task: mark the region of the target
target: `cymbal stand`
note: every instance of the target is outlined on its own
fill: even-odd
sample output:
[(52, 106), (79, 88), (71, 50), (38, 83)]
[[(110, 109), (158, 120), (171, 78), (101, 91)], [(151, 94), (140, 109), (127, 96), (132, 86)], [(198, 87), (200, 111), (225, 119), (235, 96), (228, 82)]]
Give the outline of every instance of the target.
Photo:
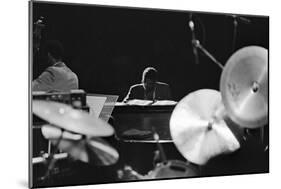
[(156, 142), (159, 153), (158, 153), (156, 149), (155, 154), (154, 160), (155, 162), (158, 157), (156, 156), (159, 156), (163, 163), (164, 162), (168, 159), (167, 158), (166, 155), (162, 146), (159, 142), (159, 136), (157, 132), (156, 132), (154, 127), (152, 127), (153, 133), (154, 131), (153, 137)]
[(55, 165), (56, 161), (56, 158), (55, 160), (54, 156), (57, 152), (59, 150), (58, 147), (62, 139), (63, 134), (64, 130), (63, 128), (60, 136), (55, 146), (54, 145), (54, 150), (52, 153), (50, 150), (50, 153), (46, 160), (47, 162), (47, 169), (44, 176), (39, 179), (43, 181), (43, 183), (48, 184), (52, 183), (51, 182), (51, 174), (52, 176), (51, 172), (53, 169)]

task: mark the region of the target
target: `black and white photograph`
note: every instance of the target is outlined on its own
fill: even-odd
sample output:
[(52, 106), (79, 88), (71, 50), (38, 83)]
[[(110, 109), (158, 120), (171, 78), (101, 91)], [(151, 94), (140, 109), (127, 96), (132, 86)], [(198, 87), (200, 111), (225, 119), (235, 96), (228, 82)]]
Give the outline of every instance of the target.
[(29, 187), (34, 188), (118, 183), (179, 179), (255, 174), (269, 174), (269, 169), (269, 53), (269, 16), (265, 15), (149, 8), (38, 1), (29, 1), (29, 104)]

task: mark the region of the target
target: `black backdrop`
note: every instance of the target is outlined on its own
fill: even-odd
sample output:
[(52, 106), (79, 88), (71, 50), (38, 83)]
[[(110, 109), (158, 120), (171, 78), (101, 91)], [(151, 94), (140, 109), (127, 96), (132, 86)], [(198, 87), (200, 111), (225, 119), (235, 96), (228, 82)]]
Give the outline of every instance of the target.
[[(62, 42), (66, 51), (64, 59), (68, 66), (78, 75), (80, 88), (89, 93), (116, 94), (120, 96), (119, 101), (123, 99), (131, 85), (140, 82), (143, 69), (149, 65), (158, 68), (160, 80), (170, 84), (174, 100), (179, 100), (190, 92), (203, 88), (219, 89), (220, 74), (222, 70), (200, 52), (200, 64), (195, 64), (191, 43), (191, 33), (188, 25), (189, 17), (191, 12), (143, 9), (65, 4), (59, 4), (38, 2), (33, 4), (33, 21), (40, 16), (44, 16), (47, 24), (43, 34), (42, 44), (46, 39), (56, 39)], [(193, 12), (196, 34), (201, 43), (224, 65), (232, 53), (233, 25), (233, 18), (229, 15)], [(269, 18), (258, 16), (244, 16), (252, 22), (248, 23), (239, 22), (235, 49), (250, 45), (258, 45), (269, 49)], [(35, 77), (46, 67), (43, 60), (33, 63), (33, 76)]]

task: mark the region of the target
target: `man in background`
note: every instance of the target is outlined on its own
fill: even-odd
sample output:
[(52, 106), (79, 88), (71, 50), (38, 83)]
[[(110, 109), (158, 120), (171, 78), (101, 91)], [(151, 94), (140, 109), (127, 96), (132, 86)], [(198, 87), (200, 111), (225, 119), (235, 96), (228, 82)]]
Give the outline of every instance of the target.
[(48, 64), (50, 65), (39, 77), (32, 81), (32, 91), (58, 92), (67, 92), (73, 89), (78, 89), (78, 79), (77, 75), (73, 72), (66, 65), (62, 60), (63, 56), (63, 48), (62, 44), (58, 41), (57, 41), (51, 40), (53, 41), (48, 41), (46, 45), (46, 49), (48, 56)]
[(155, 68), (151, 67), (148, 67), (144, 69), (142, 76), (142, 83), (131, 86), (129, 91), (127, 95), (123, 101), (126, 102), (133, 99), (150, 100), (154, 100), (152, 101), (159, 100), (171, 100), (171, 94), (169, 85), (158, 81), (158, 72)]

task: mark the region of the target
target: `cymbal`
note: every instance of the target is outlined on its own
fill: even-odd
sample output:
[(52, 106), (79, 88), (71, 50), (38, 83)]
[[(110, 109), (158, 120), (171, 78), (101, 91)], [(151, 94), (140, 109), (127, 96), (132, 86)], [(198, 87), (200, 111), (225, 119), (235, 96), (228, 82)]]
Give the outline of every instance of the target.
[(220, 81), (220, 90), (222, 95), (222, 99), (229, 116), (234, 122), (242, 127), (249, 128), (255, 128), (263, 126), (268, 123), (268, 53), (267, 49), (257, 46), (249, 46), (241, 49), (235, 52), (228, 60), (225, 67), (224, 67)]
[[(63, 151), (68, 153), (70, 156), (76, 160), (79, 160), (88, 163), (96, 165), (111, 165), (117, 162), (119, 158), (119, 155), (117, 151), (100, 138), (91, 138), (91, 139), (75, 141), (66, 139), (61, 139), (61, 140), (58, 145), (58, 148)], [(55, 145), (58, 143), (58, 139), (55, 139), (50, 141)]]
[(170, 132), (175, 145), (179, 151), (188, 161), (201, 165), (205, 164), (211, 158), (219, 154), (232, 152), (240, 148), (240, 144), (226, 124), (223, 118), (224, 113), (219, 113), (222, 109), (221, 95), (218, 91), (209, 89), (202, 89), (191, 93), (182, 99), (175, 108), (171, 116), (170, 123)]
[(87, 113), (80, 110), (75, 109), (68, 105), (61, 103), (49, 101), (37, 100), (33, 100), (33, 105), (32, 109), (34, 114), (43, 119), (47, 121), (51, 124), (55, 125), (63, 129), (80, 134), (91, 136), (109, 136), (114, 133), (114, 129), (107, 123), (99, 119), (92, 116)]
[(68, 132), (66, 131), (61, 131), (63, 130), (59, 128), (51, 125), (46, 124), (48, 125), (44, 125), (41, 127), (41, 131), (43, 135), (46, 139), (59, 139), (60, 137), (64, 139), (76, 140), (80, 140), (84, 137), (80, 134), (77, 134)]
[(53, 145), (57, 145), (58, 149), (62, 150), (64, 152), (68, 153), (73, 159), (96, 165), (110, 165), (116, 163), (119, 158), (118, 152), (107, 143), (103, 139), (95, 137), (90, 138), (86, 138), (78, 140), (77, 137), (75, 138), (75, 134), (70, 133), (66, 131), (62, 132), (67, 134), (63, 135), (58, 135), (60, 129), (49, 125), (44, 125), (42, 128), (42, 133), (45, 138), (50, 140)]

